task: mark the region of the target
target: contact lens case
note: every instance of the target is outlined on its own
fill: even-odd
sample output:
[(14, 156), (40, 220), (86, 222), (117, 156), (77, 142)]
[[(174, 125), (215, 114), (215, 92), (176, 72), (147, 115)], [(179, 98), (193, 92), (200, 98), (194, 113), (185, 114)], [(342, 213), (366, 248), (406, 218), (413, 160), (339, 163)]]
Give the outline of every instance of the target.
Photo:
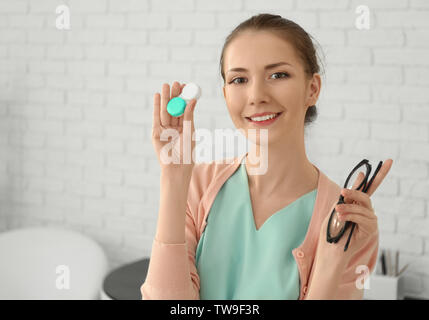
[(174, 117), (179, 117), (184, 113), (187, 103), (193, 99), (199, 100), (201, 93), (201, 88), (197, 84), (193, 83), (189, 83), (184, 86), (181, 94), (177, 97), (172, 98), (167, 105), (167, 112)]

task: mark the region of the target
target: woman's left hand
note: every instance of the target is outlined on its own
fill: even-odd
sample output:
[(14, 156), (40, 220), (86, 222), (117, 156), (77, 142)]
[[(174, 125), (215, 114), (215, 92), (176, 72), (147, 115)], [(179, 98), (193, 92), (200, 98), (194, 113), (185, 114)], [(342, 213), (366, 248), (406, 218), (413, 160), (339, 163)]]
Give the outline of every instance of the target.
[(373, 208), (370, 197), (382, 182), (392, 166), (393, 160), (388, 158), (383, 164), (376, 176), (368, 191), (365, 193), (356, 189), (365, 176), (361, 171), (351, 189), (342, 189), (341, 194), (343, 195), (345, 204), (336, 205), (335, 207), (340, 216), (340, 220), (353, 222), (356, 224), (347, 250), (343, 251), (351, 230), (351, 225), (346, 231), (337, 243), (329, 243), (326, 239), (326, 232), (329, 219), (331, 212), (328, 213), (322, 223), (318, 245), (318, 254), (328, 263), (338, 262), (347, 264), (351, 257), (362, 248), (367, 245), (369, 241), (373, 240), (372, 236), (378, 234), (378, 226), (377, 217)]

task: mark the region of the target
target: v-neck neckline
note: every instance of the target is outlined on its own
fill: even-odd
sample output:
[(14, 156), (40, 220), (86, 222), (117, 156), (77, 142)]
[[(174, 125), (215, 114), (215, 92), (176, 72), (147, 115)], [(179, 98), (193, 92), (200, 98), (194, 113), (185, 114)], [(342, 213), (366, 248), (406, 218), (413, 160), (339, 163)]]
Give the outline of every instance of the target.
[(301, 196), (296, 199), (292, 202), (275, 212), (266, 219), (260, 227), (261, 228), (257, 229), (256, 224), (253, 208), (252, 200), (250, 190), (249, 182), (244, 160), (243, 160), (241, 164), (240, 165), (240, 169), (243, 170), (244, 175), (246, 180), (246, 192), (250, 207), (251, 219), (253, 223), (253, 229), (256, 233), (260, 233), (264, 226), (273, 218), (286, 209), (288, 209), (297, 203), (302, 199), (311, 193), (312, 193), (317, 190), (317, 186), (316, 188)]

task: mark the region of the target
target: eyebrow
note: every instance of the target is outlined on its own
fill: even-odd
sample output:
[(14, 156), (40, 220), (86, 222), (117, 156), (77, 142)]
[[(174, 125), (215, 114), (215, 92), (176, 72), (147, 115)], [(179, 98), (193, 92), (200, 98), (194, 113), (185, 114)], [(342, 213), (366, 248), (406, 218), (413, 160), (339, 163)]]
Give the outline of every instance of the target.
[[(285, 62), (277, 62), (279, 63), (270, 64), (265, 66), (264, 69), (266, 70), (271, 69), (277, 67), (281, 65), (288, 65), (293, 66), (289, 63)], [(227, 73), (231, 71), (236, 71), (241, 72), (239, 71), (245, 72), (249, 71), (248, 70), (244, 68), (239, 67), (237, 68), (233, 68), (228, 70)]]

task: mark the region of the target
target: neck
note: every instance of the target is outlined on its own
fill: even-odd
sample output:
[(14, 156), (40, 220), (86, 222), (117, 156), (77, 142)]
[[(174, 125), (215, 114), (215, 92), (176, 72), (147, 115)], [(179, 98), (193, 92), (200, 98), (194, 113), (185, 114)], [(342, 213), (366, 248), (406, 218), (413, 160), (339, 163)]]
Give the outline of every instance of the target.
[[(255, 144), (247, 155), (245, 161), (246, 169), (248, 173), (249, 187), (259, 195), (267, 195), (276, 194), (280, 191), (283, 194), (288, 194), (292, 196), (301, 195), (309, 192), (317, 188), (319, 177), (319, 172), (308, 159), (306, 155), (303, 135), (298, 144), (296, 139), (283, 140), (277, 144), (270, 144), (265, 148)], [(252, 175), (253, 170), (262, 167), (267, 169), (264, 174), (258, 173)]]

